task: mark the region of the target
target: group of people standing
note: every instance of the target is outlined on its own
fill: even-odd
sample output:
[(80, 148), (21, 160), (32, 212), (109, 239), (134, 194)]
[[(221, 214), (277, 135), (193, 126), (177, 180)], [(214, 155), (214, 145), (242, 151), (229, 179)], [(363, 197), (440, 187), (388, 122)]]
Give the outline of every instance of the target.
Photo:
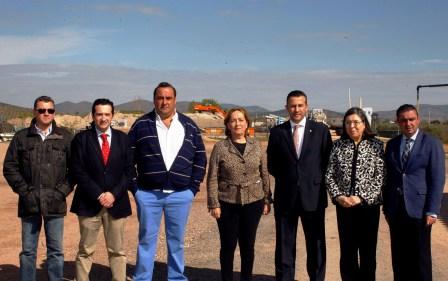
[[(418, 111), (414, 106), (405, 104), (397, 109), (396, 120), (402, 134), (390, 140), (384, 152), (383, 142), (376, 138), (362, 109), (350, 108), (344, 115), (342, 137), (333, 143), (329, 130), (324, 124), (307, 119), (308, 97), (304, 92), (296, 90), (288, 94), (285, 107), (290, 119), (271, 130), (266, 154), (256, 140), (248, 137), (249, 117), (244, 107), (229, 110), (224, 120), (226, 139), (216, 143), (210, 156), (207, 178), (207, 203), (210, 214), (217, 221), (221, 246), (219, 255), (222, 281), (233, 281), (234, 251), (239, 244), (241, 259), (240, 281), (252, 280), (256, 235), (261, 216), (269, 214), (273, 201), (276, 235), (275, 260), (275, 275), (277, 281), (293, 281), (295, 275), (296, 241), (299, 218), (302, 222), (307, 254), (306, 267), (310, 280), (324, 280), (326, 265), (325, 214), (329, 195), (336, 208), (340, 247), (340, 272), (342, 280), (375, 280), (377, 237), (381, 204), (390, 229), (392, 260), (395, 281), (412, 280), (432, 280), (430, 233), (440, 211), (445, 178), (445, 155), (441, 142), (420, 130)], [(63, 280), (63, 219), (67, 209), (65, 197), (76, 187), (71, 210), (78, 215), (80, 234), (79, 250), (76, 259), (76, 280), (88, 280), (99, 229), (103, 228), (113, 280), (126, 280), (126, 255), (124, 251), (124, 231), (126, 218), (131, 212), (128, 190), (134, 195), (139, 223), (137, 259), (133, 280), (152, 280), (159, 228), (164, 214), (167, 249), (168, 280), (187, 280), (184, 274), (184, 233), (193, 200), (205, 175), (207, 159), (199, 128), (190, 118), (176, 111), (176, 90), (170, 83), (162, 82), (153, 91), (154, 110), (137, 119), (128, 135), (111, 127), (115, 107), (109, 99), (96, 99), (92, 106), (92, 127), (74, 136), (54, 123), (54, 100), (45, 96), (37, 98), (34, 104), (34, 118), (29, 128), (16, 133), (6, 153), (3, 173), (10, 186), (19, 196), (19, 214), (22, 224), (22, 250), (20, 254), (20, 280), (35, 280), (37, 246), (40, 229), (44, 225), (47, 244), (47, 270), (49, 280)], [(275, 178), (274, 201), (270, 191), (269, 174)]]
[(114, 111), (114, 103), (108, 99), (98, 99), (93, 102), (91, 127), (73, 136), (54, 122), (55, 106), (53, 99), (47, 96), (37, 97), (33, 109), (34, 117), (29, 128), (17, 132), (10, 144), (5, 157), (3, 173), (8, 183), (19, 196), (19, 214), (22, 224), (22, 250), (20, 254), (20, 280), (36, 280), (36, 258), (39, 235), (43, 224), (47, 245), (47, 274), (50, 281), (63, 280), (64, 255), (63, 250), (63, 235), (64, 217), (67, 212), (66, 196), (76, 187), (71, 209), (78, 217), (80, 233), (79, 249), (76, 258), (76, 281), (88, 280), (99, 231), (103, 227), (108, 257), (113, 281), (126, 281), (125, 222), (131, 211), (128, 189), (134, 195), (139, 223), (137, 258), (133, 280), (152, 280), (154, 261), (161, 218), (163, 213), (168, 253), (168, 280), (187, 280), (184, 274), (184, 234), (192, 201), (205, 175), (206, 163), (206, 153), (199, 129), (191, 119), (176, 111), (176, 89), (169, 83), (161, 82), (153, 92), (154, 110), (136, 120), (128, 135), (111, 127)]

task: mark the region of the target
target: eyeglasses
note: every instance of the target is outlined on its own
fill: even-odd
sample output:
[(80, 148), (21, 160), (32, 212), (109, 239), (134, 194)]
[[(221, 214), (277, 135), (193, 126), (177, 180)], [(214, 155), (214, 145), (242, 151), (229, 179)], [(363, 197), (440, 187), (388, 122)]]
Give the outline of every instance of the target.
[(46, 114), (44, 113), (48, 112), (48, 114), (53, 114), (55, 113), (55, 109), (50, 108), (46, 109), (45, 108), (41, 108), (36, 110), (39, 114)]
[(356, 127), (360, 126), (363, 122), (364, 121), (345, 121), (345, 125), (348, 126), (354, 125)]

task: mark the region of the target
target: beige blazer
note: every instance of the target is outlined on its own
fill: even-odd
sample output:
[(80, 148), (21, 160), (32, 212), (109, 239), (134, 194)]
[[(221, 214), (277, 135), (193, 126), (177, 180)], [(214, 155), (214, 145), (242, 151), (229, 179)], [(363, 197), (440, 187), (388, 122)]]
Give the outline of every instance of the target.
[(257, 141), (251, 138), (247, 139), (246, 147), (243, 156), (237, 149), (228, 137), (228, 139), (220, 141), (216, 143), (210, 157), (207, 181), (207, 190), (208, 208), (215, 208), (220, 207), (219, 200), (230, 203), (245, 205), (263, 199), (267, 203), (271, 203), (271, 195), (268, 172), (266, 162), (266, 155), (262, 151)]

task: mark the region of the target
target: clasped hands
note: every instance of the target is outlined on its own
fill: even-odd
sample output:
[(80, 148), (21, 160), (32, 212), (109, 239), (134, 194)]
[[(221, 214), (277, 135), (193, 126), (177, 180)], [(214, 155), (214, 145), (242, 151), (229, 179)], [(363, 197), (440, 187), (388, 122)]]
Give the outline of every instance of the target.
[(98, 198), (99, 201), (102, 206), (106, 208), (110, 208), (112, 207), (115, 200), (115, 199), (114, 195), (110, 192), (103, 192)]
[(336, 200), (341, 207), (347, 208), (355, 206), (359, 204), (361, 204), (362, 201), (360, 197), (358, 196), (353, 195), (351, 196), (346, 196), (343, 195), (336, 197)]

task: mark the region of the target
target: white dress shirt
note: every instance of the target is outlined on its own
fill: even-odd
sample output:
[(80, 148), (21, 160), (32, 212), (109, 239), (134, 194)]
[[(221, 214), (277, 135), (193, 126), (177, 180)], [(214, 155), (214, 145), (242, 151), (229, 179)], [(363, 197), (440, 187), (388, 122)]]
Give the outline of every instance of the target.
[[(108, 141), (109, 145), (109, 147), (111, 146), (111, 142), (112, 136), (111, 129), (109, 126), (108, 129), (104, 132), (107, 136)], [(101, 136), (103, 133), (96, 127), (95, 127), (100, 147), (101, 149), (103, 141)]]
[(156, 112), (156, 126), (159, 143), (161, 150), (162, 156), (167, 170), (171, 170), (170, 169), (184, 141), (185, 135), (185, 130), (178, 118), (177, 111), (173, 117), (172, 117), (170, 126), (168, 127), (165, 125), (159, 115)]

